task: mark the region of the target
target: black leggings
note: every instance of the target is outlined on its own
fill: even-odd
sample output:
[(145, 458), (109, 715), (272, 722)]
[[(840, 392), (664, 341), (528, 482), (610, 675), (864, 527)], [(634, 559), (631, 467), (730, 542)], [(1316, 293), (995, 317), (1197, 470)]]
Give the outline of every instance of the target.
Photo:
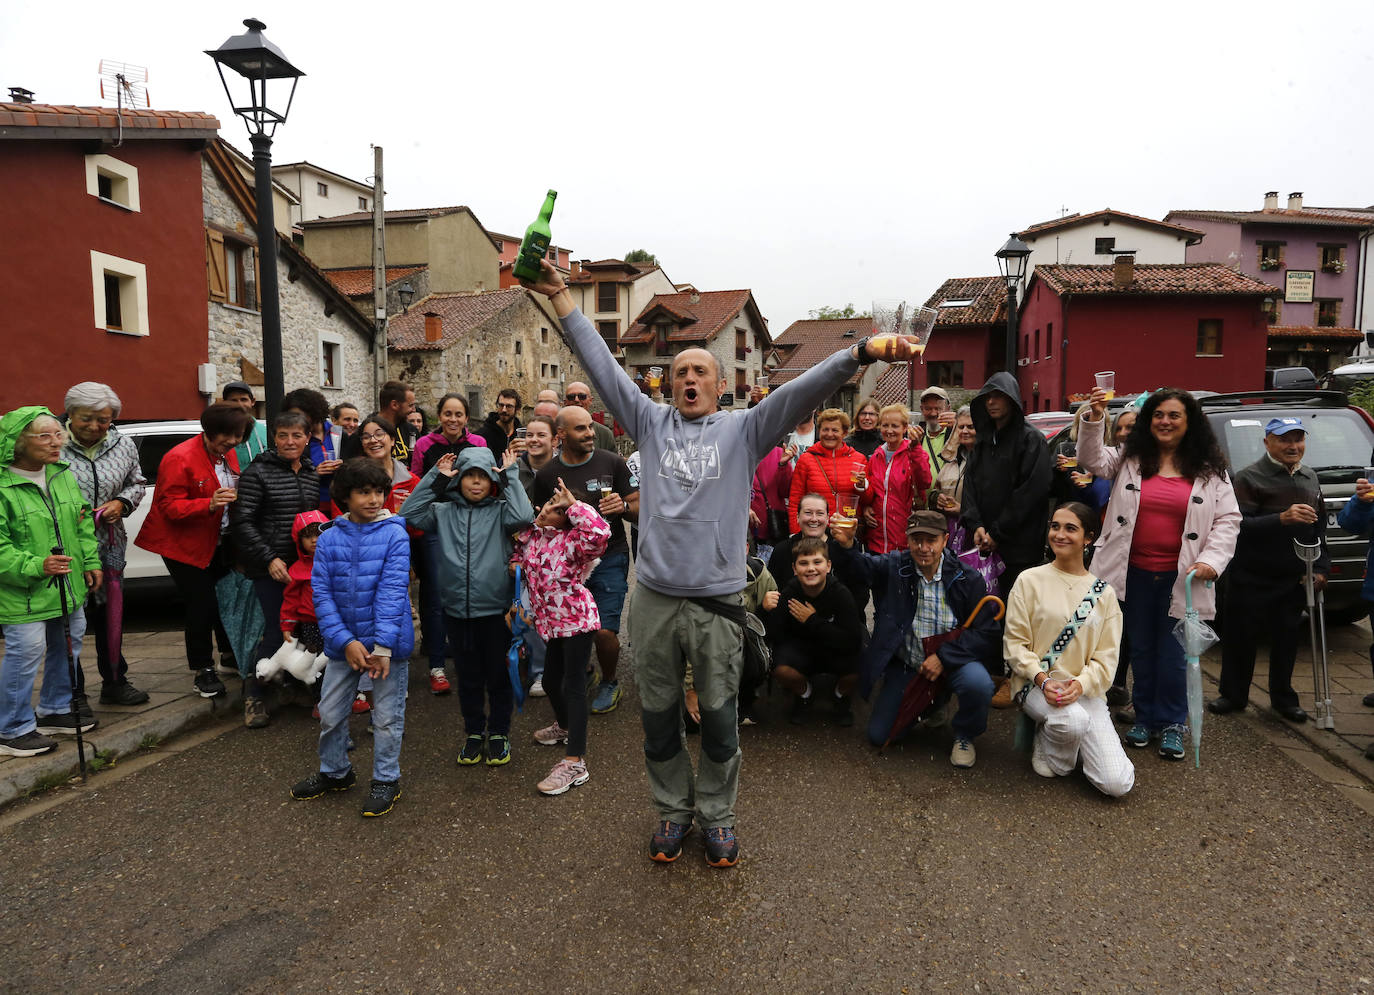
[(161, 557), (186, 606), (185, 643), (188, 666), (194, 672), (214, 667), (212, 633), (219, 643), (221, 654), (231, 650), (231, 644), (220, 619), (215, 584), (225, 571), (219, 563), (218, 551), (215, 560), (205, 569), (165, 557)]
[(552, 639), (547, 644), (543, 685), (553, 707), (558, 724), (568, 732), (567, 756), (585, 756), (588, 718), (587, 686), (584, 662), (589, 658), (595, 634), (590, 631)]

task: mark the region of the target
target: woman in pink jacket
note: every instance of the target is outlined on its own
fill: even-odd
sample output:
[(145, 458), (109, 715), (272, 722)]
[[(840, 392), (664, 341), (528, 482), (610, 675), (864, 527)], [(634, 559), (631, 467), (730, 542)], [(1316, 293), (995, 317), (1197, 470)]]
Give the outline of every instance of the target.
[[(787, 512), (796, 448), (790, 445), (776, 447), (764, 456), (757, 465), (751, 483), (751, 529), (757, 542), (771, 546), (788, 538)], [(776, 527), (770, 527), (770, 518)], [(780, 513), (773, 516), (770, 512)]]
[[(1185, 576), (1196, 570), (1193, 603), (1202, 619), (1215, 618), (1215, 593), (1202, 582), (1218, 578), (1233, 556), (1241, 519), (1224, 455), (1200, 406), (1189, 392), (1169, 387), (1150, 395), (1120, 450), (1105, 446), (1103, 431), (1086, 431), (1078, 437), (1079, 464), (1097, 476), (1113, 479), (1112, 493), (1091, 569), (1124, 597), (1125, 629), (1131, 645), (1136, 722), (1125, 736), (1127, 744), (1141, 749), (1160, 736), (1159, 754), (1167, 759), (1183, 759), (1187, 713), (1184, 651), (1171, 631), (1185, 610)], [(1107, 407), (1105, 393), (1099, 389), (1091, 394), (1092, 415), (1085, 423), (1102, 422)]]
[(883, 443), (868, 458), (866, 475), (868, 484), (860, 499), (867, 531), (865, 541), (870, 552), (881, 555), (896, 550), (905, 550), (908, 546), (906, 526), (913, 507), (925, 508), (926, 494), (932, 479), (929, 457), (923, 448), (908, 437), (910, 414), (902, 404), (883, 407), (879, 413), (878, 430)]
[(585, 759), (588, 713), (584, 667), (601, 624), (595, 599), (584, 583), (612, 535), (608, 524), (591, 505), (577, 499), (560, 478), (553, 496), (541, 507), (533, 525), (515, 537), (512, 562), (522, 566), (536, 631), (547, 642), (543, 686), (555, 712), (556, 723), (534, 733), (534, 740), (541, 745), (567, 744), (566, 755), (536, 787), (546, 795), (558, 795), (589, 780)]

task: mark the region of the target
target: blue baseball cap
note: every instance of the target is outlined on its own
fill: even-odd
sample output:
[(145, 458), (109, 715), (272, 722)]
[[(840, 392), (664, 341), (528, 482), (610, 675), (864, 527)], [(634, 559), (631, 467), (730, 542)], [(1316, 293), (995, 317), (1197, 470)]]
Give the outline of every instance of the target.
[(1294, 417), (1281, 417), (1272, 419), (1265, 425), (1265, 435), (1281, 436), (1295, 431), (1306, 432), (1302, 419)]

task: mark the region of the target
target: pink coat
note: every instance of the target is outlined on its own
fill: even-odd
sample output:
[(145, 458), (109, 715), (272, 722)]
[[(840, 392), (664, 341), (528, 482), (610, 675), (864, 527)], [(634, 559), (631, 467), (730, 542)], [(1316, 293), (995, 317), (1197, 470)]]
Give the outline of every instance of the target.
[(786, 512), (788, 507), (789, 493), (793, 470), (792, 461), (780, 462), (784, 452), (783, 447), (775, 447), (758, 463), (753, 477), (751, 491), (751, 508), (761, 524), (753, 530), (756, 538), (762, 541), (767, 538), (767, 511), (771, 509)]
[(572, 526), (566, 530), (534, 526), (527, 528), (515, 537), (512, 562), (523, 566), (525, 584), (529, 592), (534, 626), (545, 641), (597, 630), (601, 627), (595, 599), (583, 583), (590, 567), (606, 548), (610, 537), (610, 526), (590, 505), (578, 501), (567, 510)]
[[(1123, 459), (1118, 449), (1104, 445), (1103, 432), (1087, 432), (1079, 434), (1077, 452), (1080, 465), (1100, 477), (1114, 480), (1101, 535), (1096, 541), (1091, 571), (1111, 585), (1120, 600), (1125, 601), (1125, 584), (1134, 527), (1139, 507), (1141, 476), (1137, 459)], [(1232, 559), (1242, 518), (1229, 476), (1194, 480), (1186, 517), (1178, 564), (1178, 576), (1172, 590), (1169, 616), (1182, 619), (1186, 609), (1184, 586), (1186, 571), (1197, 562), (1207, 563), (1220, 575)], [(1196, 583), (1193, 590), (1193, 605), (1202, 619), (1215, 618), (1215, 588)]]
[(932, 479), (929, 458), (923, 447), (912, 445), (909, 439), (904, 439), (890, 461), (886, 457), (885, 448), (881, 446), (869, 457), (866, 471), (868, 486), (860, 504), (874, 509), (878, 525), (867, 532), (865, 542), (872, 553), (881, 554), (907, 548), (906, 526), (913, 507), (925, 508), (926, 493)]

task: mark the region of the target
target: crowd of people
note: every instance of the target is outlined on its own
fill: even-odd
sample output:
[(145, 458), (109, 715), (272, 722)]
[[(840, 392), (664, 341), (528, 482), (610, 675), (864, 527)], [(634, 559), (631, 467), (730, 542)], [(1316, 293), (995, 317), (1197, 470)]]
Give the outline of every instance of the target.
[[(1245, 708), (1255, 662), (1257, 618), (1272, 627), (1269, 697), (1281, 716), (1306, 719), (1290, 684), (1301, 603), (1301, 564), (1279, 548), (1297, 538), (1322, 543), (1318, 584), (1329, 570), (1317, 478), (1302, 463), (1306, 428), (1295, 418), (1266, 425), (1264, 458), (1233, 474), (1194, 397), (1177, 389), (1156, 390), (1113, 414), (1098, 389), (1072, 427), (1076, 459), (1052, 458), (1042, 434), (1027, 422), (1015, 377), (997, 373), (960, 409), (938, 385), (923, 390), (916, 411), (863, 399), (853, 415), (821, 403), (873, 356), (861, 340), (736, 412), (719, 408), (725, 382), (711, 352), (689, 348), (673, 360), (665, 398), (626, 376), (551, 266), (531, 288), (548, 296), (616, 431), (592, 416), (593, 386), (541, 392), (527, 414), (518, 391), (507, 387), (480, 423), (458, 393), (435, 398), (430, 424), (407, 383), (384, 383), (373, 414), (302, 387), (287, 394), (270, 426), (255, 421), (253, 388), (236, 381), (200, 414), (201, 433), (167, 452), (136, 545), (161, 557), (185, 607), (185, 654), (196, 692), (218, 698), (230, 674), (242, 681), (245, 725), (269, 725), (273, 694), (258, 665), (296, 652), (317, 659), (318, 765), (290, 791), (300, 800), (353, 786), (349, 715), (369, 712), (374, 766), (363, 815), (385, 815), (401, 795), (400, 758), (411, 657), (424, 661), (432, 694), (457, 693), (462, 719), (457, 765), (507, 765), (516, 695), (548, 696), (551, 723), (533, 733), (535, 744), (565, 749), (536, 788), (552, 796), (589, 782), (589, 717), (619, 707), (622, 619), (632, 647), (650, 792), (659, 820), (648, 845), (652, 859), (671, 863), (699, 823), (708, 863), (725, 868), (738, 860), (735, 812), (740, 764), (739, 726), (763, 719), (756, 704), (773, 685), (785, 696), (788, 722), (854, 725), (856, 694), (870, 702), (864, 735), (877, 748), (946, 725), (952, 765), (972, 768), (993, 707), (1018, 707), (1031, 769), (1048, 779), (1081, 772), (1105, 796), (1125, 796), (1135, 782), (1127, 747), (1181, 760), (1187, 722), (1183, 651), (1172, 631), (1188, 595), (1202, 619), (1216, 616), (1211, 582), (1229, 569), (1221, 694), (1208, 705), (1218, 715)], [(136, 706), (149, 697), (129, 681), (111, 589), (126, 564), (125, 520), (146, 493), (136, 447), (116, 426), (121, 401), (109, 385), (82, 382), (66, 394), (64, 418), (32, 405), (0, 419), (0, 622), (4, 627), (0, 752), (31, 757), (56, 748), (54, 737), (94, 728), (79, 657), (82, 633), (94, 632), (102, 704)], [(1356, 531), (1374, 528), (1374, 485), (1362, 481), (1341, 522)], [(512, 684), (507, 651), (520, 632), (521, 683)], [(684, 744), (687, 729), (701, 734), (696, 771)], [(628, 459), (616, 449), (617, 433), (634, 441)]]

